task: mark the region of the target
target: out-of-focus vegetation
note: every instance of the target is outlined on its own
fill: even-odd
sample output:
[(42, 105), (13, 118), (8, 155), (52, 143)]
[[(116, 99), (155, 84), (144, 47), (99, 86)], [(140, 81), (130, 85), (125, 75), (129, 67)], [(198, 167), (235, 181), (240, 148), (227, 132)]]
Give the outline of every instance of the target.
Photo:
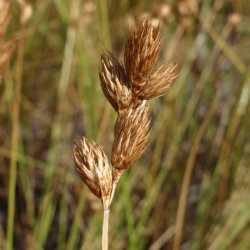
[(103, 145), (107, 153), (111, 151), (114, 113), (102, 93), (98, 78), (98, 68), (101, 51), (112, 50), (118, 57), (121, 53), (130, 26), (137, 15), (148, 14), (162, 22), (162, 42), (161, 61), (178, 63), (180, 72), (178, 80), (167, 96), (153, 102), (153, 125), (150, 145), (143, 157), (122, 179), (112, 207), (110, 234), (110, 249), (149, 250), (187, 249), (194, 250), (246, 250), (250, 249), (250, 101), (250, 0), (185, 0), (181, 1), (115, 0), (90, 1), (84, 0), (11, 1), (10, 21), (5, 39), (13, 40), (15, 47), (0, 84), (0, 249), (35, 250), (68, 249), (100, 249), (101, 223), (102, 216), (100, 203), (81, 182), (74, 172), (72, 158), (72, 147), (74, 140), (84, 135)]

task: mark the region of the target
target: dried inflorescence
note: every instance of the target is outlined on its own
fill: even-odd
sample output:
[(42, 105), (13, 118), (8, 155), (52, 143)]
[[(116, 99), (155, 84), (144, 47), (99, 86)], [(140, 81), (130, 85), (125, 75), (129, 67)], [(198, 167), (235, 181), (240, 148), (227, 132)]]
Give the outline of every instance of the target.
[(150, 125), (149, 108), (146, 102), (144, 101), (137, 106), (133, 106), (128, 109), (119, 115), (116, 122), (114, 132), (114, 141), (112, 151), (112, 157), (111, 161), (114, 168), (121, 170), (127, 169), (131, 164), (133, 162), (140, 158), (146, 147), (148, 143), (148, 138), (150, 129)]
[(126, 74), (125, 69), (115, 57), (110, 53), (101, 55), (101, 69), (99, 75), (102, 89), (104, 94), (111, 104), (116, 111), (120, 111), (128, 108), (131, 103), (132, 98), (132, 94), (130, 88), (129, 82)]
[(117, 182), (124, 171), (130, 167), (132, 163), (139, 159), (145, 150), (148, 143), (150, 128), (150, 118), (147, 100), (165, 94), (177, 77), (176, 65), (163, 65), (157, 68), (156, 64), (159, 55), (160, 41), (159, 25), (153, 25), (149, 18), (145, 18), (138, 21), (135, 28), (130, 34), (124, 50), (124, 64), (120, 62), (110, 53), (103, 54), (101, 57), (101, 62), (99, 75), (102, 89), (105, 96), (109, 101), (117, 113), (117, 119), (115, 124), (111, 160), (112, 165), (111, 167), (106, 156), (100, 146), (90, 142), (84, 138), (74, 147), (74, 156), (76, 168), (78, 172), (94, 194), (103, 199), (103, 196), (110, 198), (109, 202), (111, 203)]
[(149, 113), (148, 100), (164, 94), (171, 86), (177, 76), (176, 65), (163, 65), (156, 69), (156, 63), (158, 59), (160, 44), (159, 25), (154, 26), (148, 18), (144, 18), (138, 22), (135, 28), (130, 34), (124, 52), (124, 64), (120, 62), (110, 53), (102, 55), (99, 75), (102, 89), (105, 96), (117, 113), (117, 117), (114, 130), (114, 139), (110, 163), (102, 148), (95, 143), (88, 141), (84, 136), (74, 148), (74, 157), (76, 169), (79, 174), (92, 192), (103, 201), (104, 209), (102, 243), (102, 250), (108, 250), (108, 226), (109, 208), (114, 196), (115, 189), (120, 177), (135, 161), (139, 159), (147, 147), (148, 143), (150, 128), (150, 117)]
[(147, 78), (145, 80), (141, 85), (141, 89), (137, 92), (138, 97), (142, 99), (147, 100), (164, 95), (168, 90), (177, 77), (176, 70), (178, 65), (174, 64), (169, 64), (171, 65), (163, 65), (158, 68)]
[(94, 142), (89, 141), (85, 138), (82, 138), (79, 143), (75, 144), (74, 149), (74, 155), (73, 153), (76, 169), (83, 180), (90, 189), (96, 196), (100, 198), (105, 202), (108, 201), (112, 191), (112, 169), (108, 159), (103, 149), (98, 145)]
[(160, 45), (160, 40), (159, 25), (153, 26), (149, 19), (145, 18), (137, 23), (135, 30), (130, 33), (127, 43), (125, 47), (124, 58), (124, 62), (127, 73), (132, 83), (134, 90), (136, 90), (144, 80), (151, 72), (158, 58)]

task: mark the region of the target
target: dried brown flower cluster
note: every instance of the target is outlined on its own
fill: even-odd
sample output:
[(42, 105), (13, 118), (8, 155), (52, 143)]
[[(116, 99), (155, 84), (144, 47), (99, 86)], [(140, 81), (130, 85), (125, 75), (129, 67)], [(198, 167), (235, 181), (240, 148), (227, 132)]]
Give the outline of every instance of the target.
[(0, 80), (2, 76), (7, 65), (13, 50), (13, 42), (11, 41), (5, 41), (4, 37), (6, 32), (7, 27), (10, 19), (10, 1), (4, 1), (0, 0)]
[(163, 65), (157, 68), (155, 67), (158, 59), (160, 46), (160, 37), (159, 26), (153, 26), (148, 18), (144, 18), (138, 22), (135, 28), (130, 34), (125, 48), (124, 57), (124, 64), (120, 63), (111, 53), (106, 53), (101, 56), (100, 79), (102, 89), (104, 94), (114, 108), (118, 115), (114, 131), (114, 141), (112, 149), (111, 164), (108, 159), (103, 150), (100, 146), (83, 138), (80, 143), (76, 144), (74, 148), (74, 157), (77, 171), (94, 194), (99, 197), (109, 197), (112, 192), (112, 182), (135, 161), (142, 155), (146, 148), (148, 141), (150, 126), (149, 108), (147, 102), (150, 99), (164, 94), (169, 88), (177, 77), (176, 65)]
[[(103, 92), (117, 113), (117, 118), (114, 130), (114, 140), (112, 148), (111, 163), (109, 162), (107, 157), (101, 147), (94, 143), (90, 142), (84, 138), (74, 147), (74, 157), (76, 169), (92, 192), (103, 201), (105, 209), (108, 209), (112, 201), (116, 186), (120, 177), (124, 171), (130, 167), (132, 163), (139, 159), (145, 150), (148, 143), (150, 128), (150, 122), (149, 109), (147, 100), (165, 94), (176, 78), (177, 76), (176, 65), (166, 65), (156, 68), (156, 63), (159, 57), (160, 39), (159, 26), (154, 26), (149, 19), (145, 18), (139, 21), (134, 29), (130, 34), (124, 52), (124, 64), (119, 62), (111, 53), (106, 53), (101, 56), (100, 79)], [(105, 237), (104, 242), (107, 242)]]
[(89, 142), (86, 138), (82, 138), (79, 143), (75, 145), (74, 150), (74, 155), (76, 166), (77, 171), (84, 181), (89, 188), (97, 197), (101, 198), (104, 204), (108, 201), (112, 190), (112, 169), (108, 159), (102, 148), (94, 142)]

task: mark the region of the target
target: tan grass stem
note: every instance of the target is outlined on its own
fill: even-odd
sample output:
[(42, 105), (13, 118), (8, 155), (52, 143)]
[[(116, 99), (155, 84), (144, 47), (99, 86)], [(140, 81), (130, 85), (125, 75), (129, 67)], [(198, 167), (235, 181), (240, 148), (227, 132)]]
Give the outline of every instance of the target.
[(102, 237), (102, 250), (108, 250), (109, 241), (108, 237), (109, 227), (109, 221), (110, 209), (108, 208), (104, 208), (103, 211), (103, 220)]
[(115, 171), (115, 175), (113, 172), (113, 186), (111, 194), (110, 203), (112, 203), (116, 189), (119, 181), (124, 171), (125, 170), (118, 170), (120, 171)]

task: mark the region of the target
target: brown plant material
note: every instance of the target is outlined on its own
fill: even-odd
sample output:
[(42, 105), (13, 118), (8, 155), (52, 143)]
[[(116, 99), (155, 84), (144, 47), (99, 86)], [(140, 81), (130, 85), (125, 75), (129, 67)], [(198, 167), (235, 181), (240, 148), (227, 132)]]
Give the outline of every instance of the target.
[(6, 67), (10, 59), (13, 49), (13, 43), (11, 42), (0, 42), (0, 78), (1, 76), (5, 70)]
[(112, 151), (112, 159), (111, 161), (114, 168), (119, 169), (127, 169), (131, 163), (137, 160), (142, 154), (145, 150), (148, 143), (148, 140), (150, 128), (149, 108), (144, 100), (141, 104), (135, 107), (131, 107), (123, 113), (118, 116), (115, 126), (114, 133), (114, 141)]
[(160, 43), (159, 29), (159, 25), (153, 25), (151, 21), (147, 17), (138, 22), (136, 27), (129, 37), (128, 41), (125, 48), (124, 57), (124, 62), (127, 74), (131, 82), (132, 91), (135, 103), (138, 98), (146, 100), (165, 94), (177, 77), (176, 65), (164, 65), (154, 70), (159, 53)]
[(4, 1), (0, 0), (0, 80), (10, 59), (11, 55), (13, 51), (13, 42), (11, 41), (7, 41), (7, 43), (4, 39), (5, 33), (10, 20), (10, 1)]
[(150, 128), (150, 123), (149, 108), (146, 100), (165, 94), (177, 77), (176, 65), (166, 65), (155, 69), (155, 65), (158, 58), (160, 44), (159, 25), (153, 25), (150, 19), (144, 18), (139, 21), (130, 35), (124, 51), (124, 65), (119, 62), (111, 53), (101, 55), (101, 63), (99, 75), (102, 89), (104, 94), (118, 114), (114, 130), (114, 140), (112, 148), (111, 160), (112, 166), (110, 166), (107, 158), (100, 146), (83, 138), (74, 148), (74, 158), (77, 171), (94, 194), (103, 200), (104, 208), (102, 242), (102, 250), (108, 250), (108, 231), (109, 209), (111, 203), (113, 199), (117, 184), (124, 171), (130, 167), (132, 163), (139, 159), (144, 152), (148, 143)]
[(0, 37), (1, 39), (4, 34), (5, 34), (6, 30), (7, 27), (10, 19), (10, 3), (11, 2), (7, 1), (0, 0)]
[(161, 66), (150, 75), (143, 83), (141, 90), (137, 94), (141, 99), (148, 100), (165, 94), (172, 85), (176, 79), (177, 77), (177, 65), (170, 64), (172, 65), (163, 65)]
[(141, 84), (144, 80), (151, 72), (158, 58), (159, 53), (160, 43), (159, 25), (153, 26), (148, 18), (145, 18), (138, 21), (135, 28), (129, 36), (127, 43), (125, 47), (124, 58), (125, 67), (128, 74), (132, 83), (133, 90), (141, 89)]
[[(140, 158), (147, 146), (149, 137), (150, 125), (149, 108), (147, 104), (147, 100), (164, 94), (171, 86), (177, 77), (176, 65), (164, 65), (153, 71), (158, 57), (160, 44), (159, 25), (153, 25), (150, 19), (146, 18), (139, 20), (136, 27), (131, 33), (125, 48), (124, 57), (124, 66), (110, 53), (101, 55), (101, 63), (99, 75), (102, 89), (104, 94), (114, 108), (118, 112), (118, 117), (115, 125), (111, 159), (113, 179), (110, 181), (109, 190), (112, 190), (111, 200), (112, 200), (115, 188), (120, 177), (124, 170), (128, 169), (131, 164)], [(74, 151), (74, 156), (77, 170), (91, 190), (99, 197), (101, 197), (101, 189), (93, 176), (88, 173), (96, 172), (92, 158), (96, 159), (97, 151), (103, 152), (95, 143), (89, 143), (86, 139), (82, 139), (81, 146), (77, 145)], [(104, 162), (108, 162), (105, 155)], [(101, 165), (106, 166), (106, 164)]]
[(103, 202), (107, 201), (112, 191), (112, 170), (110, 164), (106, 155), (102, 148), (94, 142), (90, 142), (90, 141), (83, 137), (78, 144), (75, 144), (74, 148), (73, 153), (75, 164), (75, 168), (80, 176), (81, 176), (83, 180), (89, 188), (95, 195), (103, 200)]
[(99, 75), (102, 89), (104, 94), (116, 111), (120, 111), (126, 109), (130, 105), (132, 98), (132, 94), (131, 90), (129, 86), (128, 79), (124, 68), (114, 56), (110, 53), (101, 55), (101, 67)]

